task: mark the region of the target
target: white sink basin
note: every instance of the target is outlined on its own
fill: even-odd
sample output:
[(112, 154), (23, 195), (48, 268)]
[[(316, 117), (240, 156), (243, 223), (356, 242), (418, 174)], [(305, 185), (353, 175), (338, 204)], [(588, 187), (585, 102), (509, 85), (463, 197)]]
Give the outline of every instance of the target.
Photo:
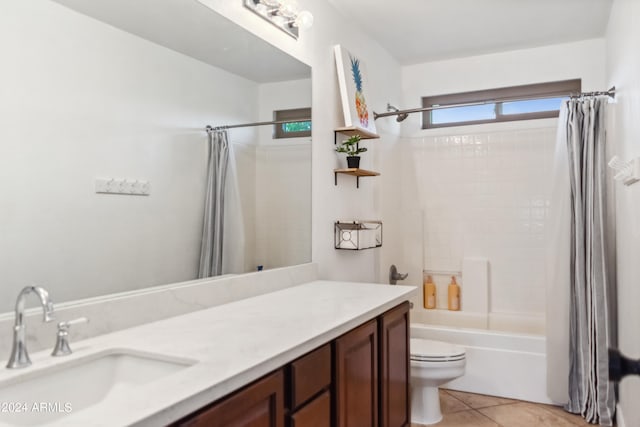
[(0, 405), (14, 405), (0, 408), (0, 423), (21, 426), (33, 426), (53, 422), (89, 407), (103, 402), (111, 397), (130, 392), (139, 386), (156, 381), (190, 366), (196, 362), (165, 357), (160, 355), (142, 353), (125, 350), (111, 350), (35, 371), (30, 371), (33, 367), (26, 369), (23, 375), (0, 382)]

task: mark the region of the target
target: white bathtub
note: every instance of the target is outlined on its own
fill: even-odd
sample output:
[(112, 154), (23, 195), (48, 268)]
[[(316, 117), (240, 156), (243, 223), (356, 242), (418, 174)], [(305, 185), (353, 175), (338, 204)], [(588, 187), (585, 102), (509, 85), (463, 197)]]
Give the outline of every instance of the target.
[(546, 338), (541, 335), (495, 331), (490, 330), (428, 325), (421, 323), (411, 323), (411, 337), (445, 341), (463, 346), (466, 350), (466, 371), (464, 376), (446, 384), (444, 388), (544, 403), (554, 403), (547, 397), (546, 386)]

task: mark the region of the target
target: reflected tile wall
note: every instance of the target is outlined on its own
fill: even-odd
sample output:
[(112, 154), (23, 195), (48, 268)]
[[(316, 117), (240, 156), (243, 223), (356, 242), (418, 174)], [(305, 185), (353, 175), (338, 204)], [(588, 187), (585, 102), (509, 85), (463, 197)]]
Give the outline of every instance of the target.
[[(545, 228), (547, 221), (551, 190), (551, 179), (556, 127), (484, 133), (429, 137), (411, 140), (406, 149), (413, 151), (415, 166), (415, 176), (404, 176), (410, 180), (415, 178), (419, 194), (418, 202), (424, 210), (424, 265), (426, 269), (447, 270), (461, 270), (463, 256), (485, 256), (490, 260), (491, 310), (495, 312), (516, 312), (541, 313), (545, 311)], [(446, 308), (446, 285), (449, 278), (436, 278), (439, 286), (439, 305)]]

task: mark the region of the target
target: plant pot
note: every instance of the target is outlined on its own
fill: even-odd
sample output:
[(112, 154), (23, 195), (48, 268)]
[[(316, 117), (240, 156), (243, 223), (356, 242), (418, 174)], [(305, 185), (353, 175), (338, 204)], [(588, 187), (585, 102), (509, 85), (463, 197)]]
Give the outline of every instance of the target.
[(360, 160), (360, 156), (347, 156), (347, 162), (348, 168), (359, 168)]

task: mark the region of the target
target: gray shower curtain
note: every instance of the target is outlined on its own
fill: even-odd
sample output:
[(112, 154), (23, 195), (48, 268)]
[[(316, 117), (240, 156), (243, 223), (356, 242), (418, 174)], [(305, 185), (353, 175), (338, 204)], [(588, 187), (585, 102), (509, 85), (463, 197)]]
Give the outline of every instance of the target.
[(208, 130), (208, 137), (209, 154), (203, 227), (198, 278), (204, 278), (222, 274), (223, 243), (224, 231), (224, 200), (229, 153), (228, 136), (226, 130)]
[(569, 401), (565, 408), (570, 412), (581, 414), (587, 421), (604, 425), (612, 425), (615, 403), (613, 385), (608, 378), (608, 358), (607, 349), (615, 335), (613, 329), (615, 323), (612, 318), (615, 314), (611, 309), (612, 300), (613, 268), (609, 251), (607, 225), (605, 141), (604, 114), (607, 103), (607, 97), (586, 97), (578, 99), (571, 99), (564, 104), (566, 123), (559, 124), (566, 127), (560, 137), (566, 137), (569, 165), (569, 179), (571, 187), (570, 323), (570, 343)]

